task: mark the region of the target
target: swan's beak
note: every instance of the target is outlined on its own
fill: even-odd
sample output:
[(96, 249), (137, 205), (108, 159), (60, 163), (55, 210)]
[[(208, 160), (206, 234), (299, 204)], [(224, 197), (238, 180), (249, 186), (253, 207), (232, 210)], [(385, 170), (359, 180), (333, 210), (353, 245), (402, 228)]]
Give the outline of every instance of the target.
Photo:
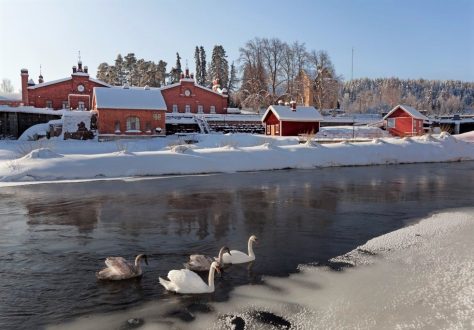
[(144, 255), (143, 257), (146, 265), (148, 265), (147, 256), (148, 255)]

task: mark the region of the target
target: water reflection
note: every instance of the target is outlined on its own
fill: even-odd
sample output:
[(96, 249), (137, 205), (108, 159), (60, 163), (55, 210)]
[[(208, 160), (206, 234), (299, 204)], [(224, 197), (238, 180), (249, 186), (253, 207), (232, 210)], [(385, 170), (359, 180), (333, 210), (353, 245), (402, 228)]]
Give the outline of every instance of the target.
[[(5, 188), (1, 190), (0, 251), (0, 325), (35, 328), (44, 324), (62, 321), (84, 314), (110, 311), (135, 306), (150, 300), (176, 301), (181, 306), (203, 306), (208, 301), (224, 300), (235, 286), (247, 283), (259, 283), (262, 275), (285, 276), (295, 271), (298, 264), (313, 262), (326, 263), (330, 258), (346, 253), (371, 238), (401, 227), (407, 223), (440, 209), (474, 205), (474, 196), (465, 192), (471, 190), (474, 182), (474, 163), (438, 164), (329, 169), (306, 171), (283, 171), (166, 178), (131, 182), (115, 181), (69, 184), (56, 184)], [(200, 298), (176, 297), (163, 291), (157, 284), (157, 276), (166, 276), (168, 270), (180, 268), (190, 253), (216, 254), (222, 244), (246, 252), (248, 237), (252, 234), (258, 235), (260, 244), (254, 248), (258, 260), (249, 268), (245, 265), (236, 266), (225, 272), (223, 281), (217, 281), (215, 294)], [(122, 256), (130, 260), (139, 252), (145, 252), (151, 257), (143, 278), (134, 282), (109, 284), (97, 282), (93, 274), (102, 267), (106, 256)]]

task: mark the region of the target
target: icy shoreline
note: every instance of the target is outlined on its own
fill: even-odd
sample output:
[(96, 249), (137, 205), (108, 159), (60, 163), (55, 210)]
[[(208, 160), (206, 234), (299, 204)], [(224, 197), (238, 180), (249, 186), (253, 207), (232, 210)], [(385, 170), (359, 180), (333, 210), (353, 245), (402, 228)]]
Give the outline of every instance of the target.
[(187, 323), (165, 315), (176, 307), (174, 299), (148, 303), (141, 307), (115, 313), (80, 318), (70, 323), (51, 327), (51, 329), (93, 329), (97, 324), (108, 325), (104, 328), (117, 328), (126, 324), (128, 319), (137, 319), (144, 324), (143, 329), (167, 329), (175, 327), (182, 329), (242, 329), (236, 326), (245, 324), (245, 329), (272, 329), (271, 322), (279, 321), (282, 329), (286, 323), (297, 329), (403, 329), (436, 328), (449, 329), (472, 328), (474, 324), (474, 279), (471, 275), (474, 269), (472, 236), (474, 232), (474, 208), (439, 212), (415, 224), (375, 238), (345, 255), (334, 259), (339, 261), (343, 260), (357, 266), (340, 271), (333, 271), (325, 267), (299, 266), (300, 272), (287, 278), (264, 277), (264, 285), (247, 285), (235, 288), (228, 302), (210, 304), (211, 313), (197, 313), (195, 321)]
[[(0, 160), (0, 183), (20, 183), (44, 181), (101, 179), (112, 178), (221, 173), (286, 169), (306, 169), (337, 166), (354, 166), (438, 162), (451, 162), (467, 160), (474, 160), (474, 144), (443, 133), (439, 135), (431, 135), (409, 138), (378, 138), (368, 142), (353, 143), (345, 141), (340, 143), (328, 144), (309, 143), (299, 144), (296, 138), (274, 138), (247, 135), (221, 136), (208, 136), (205, 142), (194, 145), (180, 144), (172, 146), (149, 146), (150, 141), (135, 142), (136, 151), (124, 144), (115, 146), (120, 150), (111, 151), (110, 144), (91, 143), (82, 145), (70, 144), (65, 141), (58, 142), (54, 147), (45, 147), (33, 150), (21, 158), (7, 159)], [(78, 145), (78, 150), (73, 149)]]

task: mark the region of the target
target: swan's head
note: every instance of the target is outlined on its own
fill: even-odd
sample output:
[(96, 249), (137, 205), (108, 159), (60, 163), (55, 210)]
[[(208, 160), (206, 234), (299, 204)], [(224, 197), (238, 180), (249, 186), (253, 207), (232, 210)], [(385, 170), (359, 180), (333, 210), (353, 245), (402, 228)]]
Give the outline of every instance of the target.
[(224, 246), (221, 248), (221, 252), (222, 254), (227, 253), (230, 255), (231, 255), (230, 249), (226, 246)]
[(211, 268), (212, 269), (216, 270), (220, 275), (221, 272), (219, 264), (217, 261), (214, 261), (213, 263), (212, 261)]
[(148, 255), (143, 254), (139, 254), (138, 256), (137, 254), (136, 261), (137, 262), (138, 262), (142, 259), (144, 260), (146, 265), (148, 265), (147, 256)]
[(254, 235), (252, 235), (249, 239), (250, 242), (253, 242), (258, 243), (258, 238)]

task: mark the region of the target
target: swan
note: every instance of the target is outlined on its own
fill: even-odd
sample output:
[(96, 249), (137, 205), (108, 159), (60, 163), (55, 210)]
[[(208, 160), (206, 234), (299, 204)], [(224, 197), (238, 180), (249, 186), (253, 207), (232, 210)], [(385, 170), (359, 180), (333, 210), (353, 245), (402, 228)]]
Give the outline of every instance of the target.
[(248, 255), (243, 252), (236, 250), (231, 250), (230, 253), (224, 253), (222, 257), (224, 263), (227, 264), (237, 264), (250, 262), (255, 260), (255, 255), (253, 251), (253, 242), (257, 243), (258, 241), (257, 237), (255, 235), (251, 235), (249, 239), (248, 244)]
[[(185, 263), (184, 266), (188, 269), (198, 272), (209, 271), (212, 263), (214, 259), (208, 256), (194, 254), (196, 255), (190, 255), (189, 260), (189, 262)], [(230, 253), (230, 251), (228, 247), (225, 246), (220, 249), (218, 256), (219, 257), (215, 259), (216, 262), (217, 261), (219, 266), (221, 267), (223, 266), (222, 257), (225, 252)]]
[(144, 254), (140, 254), (136, 256), (134, 264), (127, 262), (124, 258), (120, 257), (110, 257), (106, 258), (105, 263), (107, 267), (96, 273), (96, 277), (101, 280), (122, 280), (142, 276), (142, 271), (140, 263), (142, 258), (148, 266), (147, 256)]
[(205, 283), (199, 275), (192, 271), (188, 269), (172, 270), (168, 272), (168, 277), (169, 281), (159, 277), (159, 282), (166, 290), (171, 291), (182, 294), (192, 294), (209, 293), (214, 292), (214, 274), (216, 270), (220, 272), (218, 264), (215, 260), (210, 267), (208, 278), (208, 284)]

